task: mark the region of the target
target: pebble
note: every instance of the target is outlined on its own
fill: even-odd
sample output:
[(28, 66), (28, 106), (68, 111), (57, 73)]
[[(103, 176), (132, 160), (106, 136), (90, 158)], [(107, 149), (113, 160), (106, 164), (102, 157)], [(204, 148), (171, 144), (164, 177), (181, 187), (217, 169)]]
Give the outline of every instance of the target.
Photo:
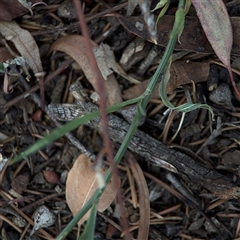
[(213, 102), (219, 105), (224, 105), (230, 107), (232, 111), (236, 111), (236, 110), (233, 105), (231, 101), (232, 94), (230, 89), (229, 85), (225, 83), (221, 83), (216, 89), (209, 94), (209, 99)]

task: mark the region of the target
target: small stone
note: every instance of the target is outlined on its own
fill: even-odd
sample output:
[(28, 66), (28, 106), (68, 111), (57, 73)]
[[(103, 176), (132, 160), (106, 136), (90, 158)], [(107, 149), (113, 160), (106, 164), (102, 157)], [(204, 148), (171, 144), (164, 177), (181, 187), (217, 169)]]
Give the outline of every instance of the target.
[(58, 184), (60, 182), (59, 177), (55, 171), (44, 170), (43, 173), (43, 174), (45, 178), (49, 183)]
[(35, 211), (34, 216), (34, 226), (32, 230), (30, 235), (32, 236), (35, 231), (36, 231), (40, 228), (45, 228), (50, 226), (54, 224), (56, 219), (55, 215), (49, 210), (46, 206), (42, 205)]
[(26, 226), (27, 224), (26, 220), (20, 216), (15, 216), (13, 219), (13, 223), (19, 227), (22, 228)]
[[(216, 231), (216, 230), (209, 221), (205, 221), (204, 225), (207, 232), (211, 233), (215, 233)], [(221, 228), (221, 226), (218, 220), (214, 217), (211, 218), (211, 219), (213, 223), (214, 223), (217, 228)]]
[(73, 2), (69, 0), (65, 1), (63, 1), (58, 8), (58, 16), (64, 18), (71, 19), (69, 20), (73, 19), (76, 19), (77, 17), (77, 13)]
[(229, 107), (233, 110), (231, 111), (236, 111), (236, 110), (232, 104), (231, 99), (232, 94), (230, 89), (228, 85), (229, 84), (221, 83), (215, 90), (210, 93), (209, 98), (211, 101), (219, 105), (224, 105)]

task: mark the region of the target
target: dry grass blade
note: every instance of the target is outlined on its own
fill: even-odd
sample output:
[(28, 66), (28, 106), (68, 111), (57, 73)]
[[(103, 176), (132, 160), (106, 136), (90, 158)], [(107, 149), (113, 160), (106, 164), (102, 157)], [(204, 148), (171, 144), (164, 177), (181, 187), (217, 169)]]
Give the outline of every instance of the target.
[(139, 228), (137, 240), (141, 240), (148, 239), (148, 235), (150, 222), (150, 208), (149, 193), (147, 184), (143, 173), (140, 167), (134, 158), (131, 154), (129, 160), (131, 170), (135, 179), (135, 181), (138, 187), (139, 197), (139, 207), (140, 215), (139, 224)]
[(132, 202), (134, 208), (137, 208), (138, 203), (137, 198), (137, 194), (135, 186), (134, 178), (131, 172), (129, 167), (126, 167), (127, 174), (130, 187), (131, 192)]

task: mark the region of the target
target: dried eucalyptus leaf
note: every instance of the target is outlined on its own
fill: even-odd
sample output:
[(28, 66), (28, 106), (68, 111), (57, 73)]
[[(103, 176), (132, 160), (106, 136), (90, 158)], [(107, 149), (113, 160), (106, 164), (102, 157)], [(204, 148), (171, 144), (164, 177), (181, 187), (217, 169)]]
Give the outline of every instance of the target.
[(233, 34), (232, 25), (225, 5), (222, 0), (215, 1), (207, 0), (202, 1), (196, 0), (191, 0), (195, 8), (200, 21), (202, 26), (211, 45), (215, 52), (218, 57), (226, 67), (228, 69), (231, 81), (234, 89), (237, 96), (240, 97), (240, 94), (235, 84), (231, 68), (230, 57), (233, 41)]
[[(49, 51), (59, 51), (64, 52), (72, 57), (79, 65), (84, 73), (86, 77), (93, 86), (96, 86), (96, 75), (92, 70), (92, 69), (89, 57), (87, 50), (85, 41), (84, 37), (77, 35), (68, 35), (58, 39), (58, 40), (53, 43)], [(95, 42), (92, 41), (91, 43), (93, 47), (97, 46)]]
[(38, 73), (42, 73), (43, 71), (38, 47), (34, 39), (30, 33), (26, 30), (22, 29), (16, 22), (12, 21), (13, 22), (0, 22), (0, 33), (8, 40), (12, 41), (19, 52), (25, 60), (27, 64), (32, 70), (35, 74)]
[[(98, 186), (96, 178), (96, 173), (92, 169), (92, 165), (90, 159), (86, 155), (82, 154), (77, 158), (74, 164), (68, 175), (66, 186), (66, 198), (68, 205), (72, 212), (75, 217), (78, 212), (92, 196), (95, 191), (97, 190)], [(120, 180), (117, 187), (111, 182), (107, 185), (98, 203), (98, 211), (103, 212), (112, 202), (115, 198), (118, 189), (120, 185)], [(88, 219), (90, 212), (89, 210), (79, 222), (80, 225)], [(101, 171), (103, 175), (107, 171)]]
[[(28, 12), (29, 10), (29, 9), (24, 7), (18, 0), (10, 0), (12, 1), (5, 0), (1, 0), (0, 3), (0, 8), (1, 12), (0, 17), (0, 21), (8, 21), (8, 22), (15, 18), (20, 16)], [(25, 2), (27, 1), (33, 5), (33, 4), (41, 2), (43, 0), (25, 0)]]
[(209, 41), (211, 45), (218, 57), (226, 66), (230, 66), (230, 55), (232, 47), (233, 37), (231, 22), (226, 8), (222, 0), (215, 1), (207, 0), (202, 1), (196, 0), (191, 0), (196, 10), (199, 19)]

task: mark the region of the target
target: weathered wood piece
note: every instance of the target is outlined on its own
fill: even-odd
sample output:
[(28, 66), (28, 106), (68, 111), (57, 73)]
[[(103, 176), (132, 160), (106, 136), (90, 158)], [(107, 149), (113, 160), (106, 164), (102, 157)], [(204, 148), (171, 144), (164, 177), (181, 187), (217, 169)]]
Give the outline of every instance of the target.
[[(176, 172), (187, 181), (200, 185), (222, 199), (235, 198), (240, 197), (240, 188), (231, 183), (232, 180), (219, 173), (215, 170), (205, 166), (196, 160), (181, 152), (172, 148), (166, 146), (152, 137), (140, 130), (138, 130), (133, 137), (128, 147), (132, 151), (142, 156), (152, 164), (159, 167), (163, 167), (167, 164), (167, 169)], [(60, 121), (70, 121), (76, 118), (91, 112), (98, 111), (98, 107), (90, 102), (77, 101), (76, 104), (52, 104), (48, 106), (50, 112)], [(127, 122), (113, 114), (108, 114), (109, 135), (114, 142), (122, 143), (130, 127), (130, 126)], [(99, 116), (93, 120), (88, 122), (86, 125), (97, 130), (101, 131), (101, 120)], [(80, 99), (79, 95), (78, 84), (73, 84), (70, 89), (73, 93), (76, 99)]]

